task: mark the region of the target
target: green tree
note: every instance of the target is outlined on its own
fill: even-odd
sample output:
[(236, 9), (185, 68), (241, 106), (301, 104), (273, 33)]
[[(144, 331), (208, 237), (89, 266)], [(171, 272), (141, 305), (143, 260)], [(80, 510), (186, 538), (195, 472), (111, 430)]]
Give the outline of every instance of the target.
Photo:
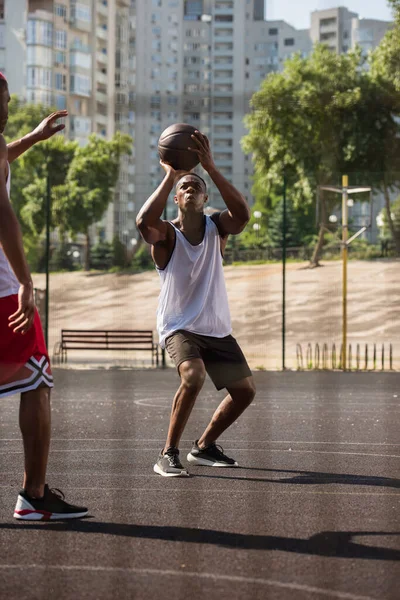
[(379, 46), (370, 55), (371, 79), (379, 93), (379, 110), (386, 115), (386, 121), (381, 123), (381, 127), (376, 145), (379, 150), (373, 156), (371, 161), (373, 165), (371, 169), (374, 180), (375, 186), (383, 192), (385, 200), (386, 224), (395, 245), (396, 253), (400, 257), (400, 226), (392, 217), (393, 211), (391, 197), (391, 192), (397, 192), (400, 181), (400, 130), (398, 119), (400, 112), (400, 0), (388, 0), (394, 11), (394, 26), (386, 33)]
[(117, 132), (109, 142), (94, 135), (90, 136), (86, 147), (77, 148), (69, 168), (65, 183), (55, 187), (54, 192), (54, 225), (60, 227), (63, 231), (67, 231), (73, 236), (80, 233), (86, 236), (85, 267), (87, 271), (90, 267), (90, 226), (99, 221), (103, 216), (114, 195), (114, 188), (117, 182), (121, 156), (131, 153), (132, 139), (128, 136)]
[[(251, 100), (252, 111), (245, 120), (250, 133), (242, 140), (245, 151), (253, 153), (255, 172), (255, 189), (262, 190), (267, 194), (281, 188), (284, 174), (286, 174), (291, 199), (295, 208), (315, 204), (317, 186), (341, 184), (340, 174), (351, 174), (353, 184), (363, 183), (369, 167), (368, 160), (377, 146), (372, 147), (381, 123), (389, 115), (376, 113), (376, 119), (371, 119), (370, 106), (375, 105), (378, 94), (368, 72), (363, 68), (364, 60), (359, 49), (342, 55), (333, 54), (325, 45), (318, 45), (309, 58), (302, 58), (298, 55), (286, 62), (284, 72), (268, 76)], [(323, 245), (330, 213), (338, 203), (338, 196), (330, 192), (320, 192), (320, 229), (317, 243), (310, 265), (317, 266)], [(370, 97), (373, 89), (375, 93), (372, 103)]]

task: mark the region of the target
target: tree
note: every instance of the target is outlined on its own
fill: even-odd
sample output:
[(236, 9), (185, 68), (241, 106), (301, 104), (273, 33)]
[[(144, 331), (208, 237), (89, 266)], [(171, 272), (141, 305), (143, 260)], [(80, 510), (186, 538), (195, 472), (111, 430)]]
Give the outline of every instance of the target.
[(87, 146), (77, 148), (69, 168), (65, 183), (53, 188), (54, 199), (53, 210), (54, 224), (74, 236), (79, 233), (84, 234), (86, 238), (85, 269), (90, 270), (90, 226), (99, 221), (103, 216), (108, 206), (113, 199), (114, 188), (117, 182), (121, 156), (131, 152), (132, 140), (128, 135), (117, 133), (109, 142), (94, 135), (90, 135)]
[(373, 157), (373, 172), (376, 186), (382, 190), (385, 198), (386, 222), (395, 246), (396, 254), (400, 257), (400, 227), (392, 217), (393, 210), (391, 206), (391, 195), (393, 191), (397, 192), (400, 181), (400, 128), (398, 118), (400, 114), (400, 0), (388, 0), (394, 11), (394, 26), (385, 35), (380, 44), (372, 53), (370, 58), (371, 78), (375, 86), (379, 91), (379, 104), (380, 111), (385, 113), (386, 117), (379, 133), (379, 142), (375, 147), (380, 149)]
[[(324, 45), (317, 45), (310, 57), (302, 59), (298, 54), (286, 62), (284, 72), (271, 75), (263, 82), (260, 91), (255, 93), (251, 101), (252, 111), (245, 120), (250, 131), (243, 141), (245, 151), (253, 153), (256, 186), (267, 193), (281, 188), (285, 173), (294, 207), (305, 207), (314, 203), (318, 186), (341, 184), (341, 174), (351, 174), (353, 184), (365, 183), (364, 178), (368, 171), (367, 162), (372, 153), (371, 134), (380, 127), (379, 114), (372, 127), (370, 114), (367, 109), (372, 85), (369, 74), (363, 67), (365, 61), (359, 49), (340, 55), (333, 53)], [(338, 203), (338, 197), (330, 192), (320, 192), (320, 229), (317, 243), (310, 266), (317, 266), (328, 226), (328, 215)], [(367, 129), (369, 137), (367, 150), (365, 135)]]

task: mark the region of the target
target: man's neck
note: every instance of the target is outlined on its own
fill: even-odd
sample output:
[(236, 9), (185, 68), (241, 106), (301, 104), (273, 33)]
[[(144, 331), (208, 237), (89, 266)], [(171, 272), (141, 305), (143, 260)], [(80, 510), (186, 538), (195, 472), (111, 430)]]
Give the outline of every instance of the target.
[(204, 226), (204, 212), (189, 212), (184, 213), (179, 210), (178, 218), (179, 228), (183, 231), (187, 232), (191, 232), (202, 231)]

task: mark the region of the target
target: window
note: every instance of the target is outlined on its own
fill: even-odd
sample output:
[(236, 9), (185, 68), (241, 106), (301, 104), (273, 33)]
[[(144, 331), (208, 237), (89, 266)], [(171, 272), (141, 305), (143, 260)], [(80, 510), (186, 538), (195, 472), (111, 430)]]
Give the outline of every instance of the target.
[(74, 74), (70, 76), (70, 93), (85, 96), (90, 96), (91, 90), (91, 81), (90, 77), (78, 74)]
[(153, 27), (152, 30), (152, 34), (156, 36), (161, 36), (161, 27)]
[(66, 91), (66, 76), (65, 74), (57, 73), (55, 75), (55, 86), (56, 90), (65, 91)]
[(264, 43), (260, 42), (262, 43), (256, 43), (255, 46), (255, 51), (258, 52), (263, 52), (265, 53), (272, 50), (275, 46), (276, 42), (272, 43)]
[(64, 30), (56, 30), (55, 35), (55, 42), (54, 44), (55, 48), (60, 49), (66, 49), (67, 47), (67, 32)]
[(196, 20), (200, 18), (203, 13), (203, 4), (202, 0), (186, 0), (185, 2), (184, 15), (186, 20), (189, 16), (190, 17)]
[(84, 52), (75, 51), (71, 51), (70, 56), (70, 65), (72, 66), (76, 66), (89, 70), (91, 69), (92, 59), (90, 54), (82, 53)]
[(168, 105), (172, 106), (176, 106), (178, 103), (178, 98), (175, 96), (169, 96), (168, 99)]
[(0, 0), (0, 19), (4, 19), (5, 14), (4, 7), (4, 0)]
[(55, 99), (56, 106), (58, 110), (62, 110), (66, 109), (66, 104), (67, 106), (66, 100), (66, 96), (62, 95), (57, 95), (56, 94)]
[(28, 67), (27, 71), (28, 81), (28, 87), (39, 87), (51, 89), (52, 85), (52, 73), (50, 69), (42, 68)]
[(215, 22), (233, 22), (233, 15), (215, 15)]
[(326, 33), (321, 33), (320, 36), (320, 41), (325, 41), (333, 39), (337, 38), (336, 37), (336, 32), (328, 32)]
[(152, 0), (152, 6), (153, 8), (157, 8), (161, 7), (161, 0)]
[(62, 4), (55, 4), (54, 7), (54, 14), (57, 16), (61, 17), (66, 18), (67, 14), (67, 9), (66, 5)]
[(161, 64), (162, 60), (161, 62), (161, 55), (154, 55), (156, 54), (152, 55), (151, 59), (153, 63), (157, 64)]
[(320, 27), (324, 27), (336, 25), (337, 21), (336, 17), (330, 17), (332, 18), (328, 18), (322, 19), (320, 21)]
[(52, 64), (52, 50), (51, 48), (36, 46), (27, 46), (27, 64), (30, 66), (38, 66), (47, 67), (51, 68)]
[(295, 42), (294, 38), (286, 38), (284, 41), (284, 45), (287, 46), (294, 46)]
[(161, 52), (161, 42), (157, 40), (153, 40), (152, 43), (152, 49), (158, 52)]
[(268, 30), (268, 34), (272, 36), (278, 35), (278, 28), (271, 28)]
[(29, 20), (27, 24), (27, 44), (38, 45), (42, 45), (52, 47), (53, 43), (53, 28), (52, 23), (36, 20)]
[(56, 53), (55, 51), (54, 63), (55, 65), (60, 66), (66, 66), (66, 53), (61, 51), (57, 51)]
[(91, 21), (91, 7), (84, 4), (76, 3), (71, 3), (71, 18), (88, 23), (92, 22)]

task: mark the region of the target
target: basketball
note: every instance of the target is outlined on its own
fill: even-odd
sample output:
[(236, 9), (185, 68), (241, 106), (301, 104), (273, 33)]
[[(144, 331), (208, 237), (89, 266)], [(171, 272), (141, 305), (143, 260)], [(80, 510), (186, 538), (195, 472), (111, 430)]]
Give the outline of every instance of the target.
[(182, 123), (178, 123), (170, 126), (162, 132), (158, 142), (158, 151), (161, 160), (170, 164), (176, 170), (183, 170), (188, 171), (194, 168), (199, 162), (198, 155), (186, 148), (190, 147), (195, 148), (197, 143), (191, 137), (197, 129), (189, 124)]

